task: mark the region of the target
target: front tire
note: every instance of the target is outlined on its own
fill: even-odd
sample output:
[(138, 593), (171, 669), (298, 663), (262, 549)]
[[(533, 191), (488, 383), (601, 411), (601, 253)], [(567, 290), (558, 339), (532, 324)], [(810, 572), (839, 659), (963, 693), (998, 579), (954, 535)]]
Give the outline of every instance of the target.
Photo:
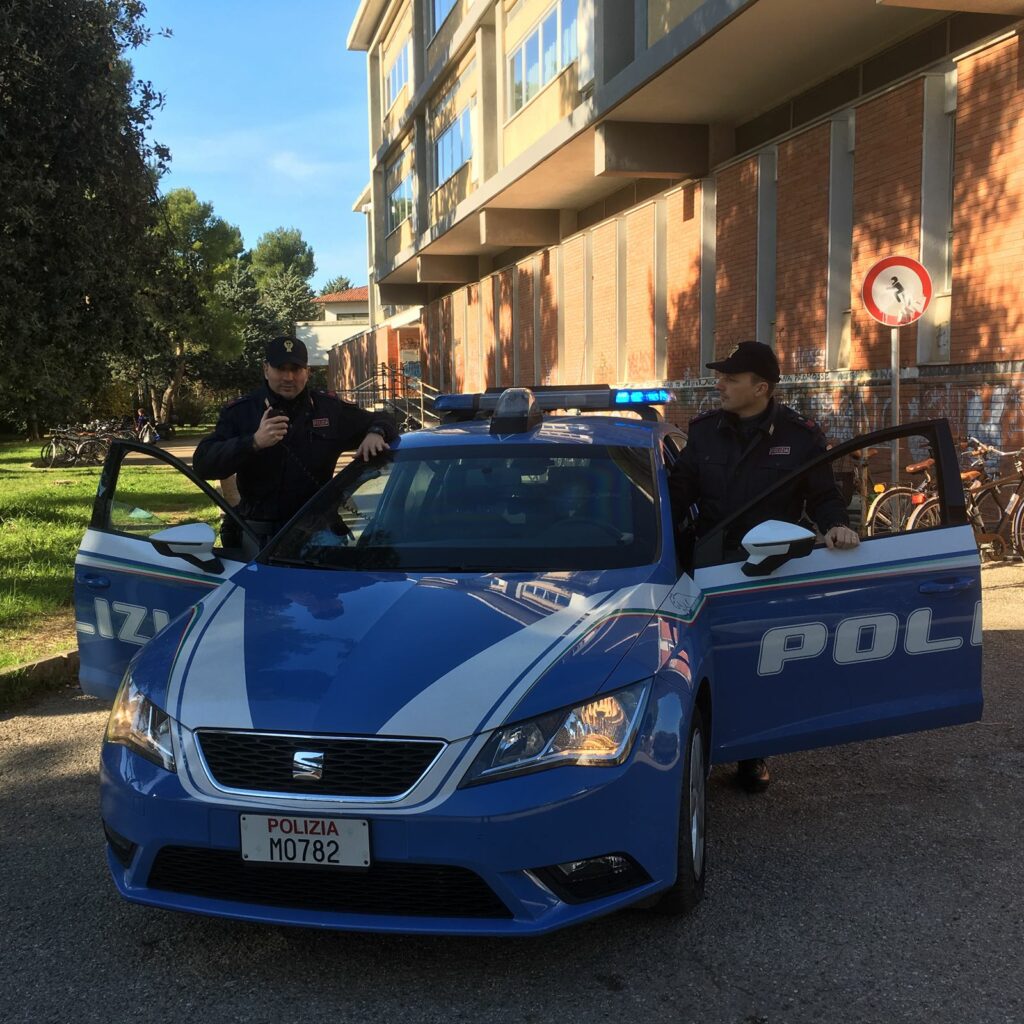
[(701, 901), (704, 894), (707, 857), (707, 795), (709, 746), (707, 732), (702, 711), (694, 706), (686, 748), (683, 774), (678, 837), (677, 874), (674, 884), (663, 893), (654, 908), (659, 914), (681, 916), (692, 912)]

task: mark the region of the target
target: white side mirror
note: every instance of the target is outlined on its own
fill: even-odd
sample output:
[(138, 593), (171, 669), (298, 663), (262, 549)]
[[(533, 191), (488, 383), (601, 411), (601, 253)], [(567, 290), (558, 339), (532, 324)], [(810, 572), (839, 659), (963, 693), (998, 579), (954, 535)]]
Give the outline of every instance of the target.
[(168, 557), (179, 557), (206, 571), (221, 572), (223, 567), (220, 559), (213, 555), (213, 549), (216, 542), (216, 534), (211, 526), (205, 523), (192, 523), (168, 528), (150, 536), (149, 541), (158, 552)]
[(814, 533), (796, 524), (774, 520), (769, 520), (754, 527), (744, 536), (741, 543), (750, 556), (742, 568), (744, 575), (759, 576), (767, 575), (792, 558), (803, 557), (812, 551), (817, 537)]

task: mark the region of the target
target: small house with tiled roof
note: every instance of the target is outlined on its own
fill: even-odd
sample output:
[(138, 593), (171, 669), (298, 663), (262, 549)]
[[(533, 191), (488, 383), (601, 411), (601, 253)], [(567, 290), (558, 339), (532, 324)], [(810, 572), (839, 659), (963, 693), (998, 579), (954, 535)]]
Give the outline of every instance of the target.
[(370, 326), (368, 286), (361, 286), (327, 294), (313, 299), (314, 303), (323, 310), (323, 320), (297, 322), (295, 335), (305, 343), (309, 352), (311, 365), (327, 365), (329, 350), (349, 338), (367, 331)]

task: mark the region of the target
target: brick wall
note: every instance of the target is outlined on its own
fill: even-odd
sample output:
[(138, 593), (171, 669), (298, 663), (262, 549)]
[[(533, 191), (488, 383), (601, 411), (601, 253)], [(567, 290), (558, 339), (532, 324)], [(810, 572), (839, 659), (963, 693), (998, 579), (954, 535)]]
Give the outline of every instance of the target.
[(783, 374), (821, 372), (826, 369), (826, 323), (828, 268), (830, 127), (825, 124), (787, 140), (778, 146), (776, 256), (776, 319), (775, 346)]
[(655, 204), (648, 204), (626, 215), (624, 222), (626, 241), (625, 305), (626, 309), (626, 380), (633, 382), (644, 382), (652, 380), (655, 374)]
[(533, 256), (531, 258), (518, 264), (515, 269), (518, 281), (518, 293), (515, 311), (515, 336), (518, 353), (518, 375), (515, 383), (526, 386), (538, 383), (535, 370), (535, 337)]
[(593, 335), (591, 375), (594, 382), (613, 382), (618, 379), (617, 366), (618, 340), (617, 307), (617, 223), (614, 219), (594, 228), (592, 236), (592, 279), (591, 286)]
[(498, 332), (499, 378), (496, 383), (502, 386), (509, 386), (516, 383), (513, 372), (514, 362), (513, 339), (513, 269), (507, 269), (496, 275), (496, 282), (498, 309)]
[(1024, 84), (1018, 39), (1009, 39), (959, 63), (956, 122), (953, 245), (954, 267), (950, 345), (950, 361), (1021, 359), (1024, 324), (1024, 180)]
[(716, 358), (724, 357), (742, 340), (753, 339), (756, 335), (757, 238), (758, 171), (756, 156), (727, 167), (716, 176), (717, 184), (716, 316), (715, 347)]
[(473, 392), (484, 390), (484, 375), (481, 363), (480, 330), (480, 284), (470, 284), (466, 290), (465, 377), (464, 391)]
[(581, 234), (570, 239), (562, 246), (562, 279), (563, 287), (561, 301), (564, 324), (564, 339), (565, 365), (561, 368), (560, 381), (569, 384), (585, 384), (586, 318), (586, 284), (585, 237)]
[(481, 321), (484, 387), (496, 386), (497, 381), (496, 372), (496, 360), (498, 344), (495, 329), (495, 295), (496, 279), (489, 276), (480, 283), (481, 293), (482, 315)]
[(549, 385), (558, 383), (563, 381), (561, 369), (558, 364), (558, 324), (559, 308), (557, 292), (556, 252), (549, 248), (538, 255), (537, 283), (539, 290), (540, 314), (540, 336), (538, 340), (540, 351), (541, 384)]
[[(921, 173), (923, 118), (923, 84), (919, 78), (857, 108), (854, 165), (853, 211), (851, 369), (874, 369), (890, 366), (890, 329), (874, 321), (864, 308), (860, 292), (865, 277), (871, 266), (883, 257), (900, 254), (920, 258)], [(900, 329), (901, 366), (916, 364), (916, 326)]]
[(701, 376), (700, 361), (700, 261), (701, 251), (700, 186), (692, 185), (672, 193), (666, 198), (667, 360), (667, 379), (676, 380)]

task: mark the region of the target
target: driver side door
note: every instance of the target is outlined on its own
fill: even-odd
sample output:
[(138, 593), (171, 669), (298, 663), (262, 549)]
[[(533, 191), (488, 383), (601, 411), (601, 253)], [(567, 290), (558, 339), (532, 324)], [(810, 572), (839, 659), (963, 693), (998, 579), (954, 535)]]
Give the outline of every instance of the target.
[(130, 658), (169, 622), (227, 580), (248, 561), (241, 549), (197, 544), (196, 537), (219, 532), (222, 516), (234, 522), (239, 538), (252, 535), (219, 494), (174, 456), (132, 441), (113, 441), (102, 471), (89, 527), (83, 538), (75, 561), (74, 594), (80, 661), (80, 686), (85, 693), (112, 701)]

